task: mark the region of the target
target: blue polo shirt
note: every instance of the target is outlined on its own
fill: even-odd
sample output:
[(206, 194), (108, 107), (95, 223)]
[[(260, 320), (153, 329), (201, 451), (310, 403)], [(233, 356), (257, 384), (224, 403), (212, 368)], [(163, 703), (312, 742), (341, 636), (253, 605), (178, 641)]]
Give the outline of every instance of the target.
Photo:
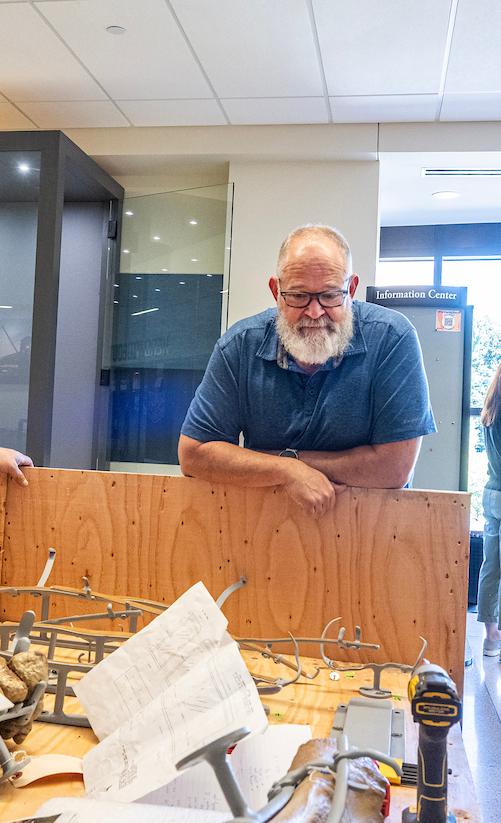
[(202, 381), (189, 408), (181, 433), (200, 442), (219, 441), (237, 444), (242, 431), (245, 447), (258, 450), (280, 450), (285, 449), (338, 451), (362, 445), (385, 443), (409, 439), (436, 432), (419, 342), (414, 327), (401, 313), (373, 304), (353, 300), (354, 333), (348, 349), (340, 360), (329, 360), (312, 375), (305, 373), (290, 355), (284, 354), (275, 328), (276, 308), (235, 323), (217, 342)]

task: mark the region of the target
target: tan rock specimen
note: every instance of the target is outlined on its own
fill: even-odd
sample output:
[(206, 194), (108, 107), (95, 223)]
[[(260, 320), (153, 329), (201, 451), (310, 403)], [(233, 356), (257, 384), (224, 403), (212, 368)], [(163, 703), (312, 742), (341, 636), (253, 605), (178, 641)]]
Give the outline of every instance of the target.
[[(0, 658), (0, 688), (4, 695), (14, 703), (24, 702), (32, 693), (35, 688), (40, 682), (48, 680), (48, 666), (47, 659), (43, 653), (35, 650), (20, 653), (12, 657), (7, 663), (4, 658)], [(18, 744), (23, 742), (32, 727), (33, 721), (39, 717), (43, 709), (43, 695), (41, 695), (31, 718), (21, 717), (0, 722), (0, 736), (5, 739), (11, 738)]]
[(17, 676), (8, 666), (6, 660), (2, 657), (0, 657), (0, 687), (5, 696), (14, 703), (24, 702), (28, 694), (28, 688), (24, 681)]

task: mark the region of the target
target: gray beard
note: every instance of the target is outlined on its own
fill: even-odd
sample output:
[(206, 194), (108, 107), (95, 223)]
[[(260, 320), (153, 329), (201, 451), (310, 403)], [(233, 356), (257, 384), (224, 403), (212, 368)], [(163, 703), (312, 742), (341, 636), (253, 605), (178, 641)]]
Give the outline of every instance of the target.
[(347, 306), (346, 314), (340, 322), (336, 323), (324, 315), (317, 320), (304, 318), (294, 325), (289, 324), (282, 313), (278, 312), (276, 320), (276, 327), (278, 336), (286, 351), (298, 362), (310, 365), (322, 365), (331, 358), (338, 358), (342, 356), (348, 347), (353, 336), (353, 318), (351, 306)]

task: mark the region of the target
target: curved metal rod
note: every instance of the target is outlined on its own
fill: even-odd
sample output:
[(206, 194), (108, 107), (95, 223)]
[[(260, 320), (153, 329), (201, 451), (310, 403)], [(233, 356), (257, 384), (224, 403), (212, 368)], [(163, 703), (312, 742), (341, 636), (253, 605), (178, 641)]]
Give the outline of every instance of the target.
[[(330, 668), (335, 668), (335, 662), (326, 656), (325, 652), (324, 647), (325, 642), (327, 641), (326, 634), (328, 630), (333, 623), (338, 622), (342, 618), (335, 618), (328, 622), (323, 631), (321, 637), (321, 641), (319, 645), (321, 657), (325, 664)], [(342, 627), (339, 632), (338, 639), (334, 642), (339, 642), (339, 638), (343, 636), (344, 632)]]
[(234, 592), (247, 584), (247, 579), (243, 575), (239, 580), (227, 587), (219, 596), (216, 601), (216, 605), (221, 609), (226, 601)]
[[(280, 689), (286, 686), (291, 685), (298, 681), (302, 674), (302, 668), (299, 656), (299, 646), (294, 636), (290, 633), (290, 640), (294, 646), (295, 665), (289, 661), (285, 659), (282, 655), (274, 654), (269, 650), (265, 648), (260, 648), (256, 646), (250, 649), (258, 652), (266, 659), (271, 659), (274, 663), (283, 665), (295, 671), (296, 673), (295, 677), (289, 680), (282, 678), (274, 678), (263, 675), (252, 675), (255, 681), (259, 681), (279, 687)], [(242, 644), (248, 647), (252, 644)]]
[(420, 664), (424, 657), (428, 644), (427, 640), (423, 636), (419, 636), (422, 642), (422, 646), (419, 653), (417, 658), (413, 666), (411, 672), (412, 670), (412, 674)]
[(302, 638), (296, 639), (291, 633), (290, 638), (286, 638), (285, 641), (294, 643), (296, 663), (295, 664), (283, 657), (282, 655), (274, 653), (270, 647), (258, 645), (256, 642), (236, 638), (240, 648), (251, 651), (255, 651), (262, 655), (265, 659), (271, 659), (274, 663), (279, 663), (299, 673), (295, 679), (289, 682), (291, 683), (296, 682), (300, 675), (309, 680), (315, 679), (318, 675), (321, 669), (320, 667), (316, 667), (313, 673), (304, 671), (299, 659), (299, 653), (298, 640), (302, 640)]

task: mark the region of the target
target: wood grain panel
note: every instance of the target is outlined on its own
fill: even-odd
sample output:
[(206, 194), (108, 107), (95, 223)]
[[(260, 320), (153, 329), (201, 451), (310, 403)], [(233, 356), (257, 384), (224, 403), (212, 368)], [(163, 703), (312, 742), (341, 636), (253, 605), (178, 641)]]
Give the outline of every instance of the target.
[[(96, 591), (140, 596), (169, 603), (197, 580), (202, 580), (214, 596), (243, 575), (249, 580), (246, 588), (234, 594), (225, 608), (232, 632), (237, 635), (274, 636), (287, 634), (318, 635), (329, 619), (340, 616), (350, 638), (360, 623), (365, 640), (382, 643), (379, 652), (336, 652), (337, 659), (415, 662), (422, 634), (429, 640), (429, 658), (450, 670), (458, 685), (462, 689), (469, 543), (469, 497), (466, 493), (349, 489), (340, 495), (334, 512), (317, 521), (300, 512), (281, 490), (232, 488), (187, 478), (62, 470), (28, 469), (29, 487), (8, 483), (2, 583), (35, 584), (44, 565), (49, 545), (57, 549), (57, 559), (50, 583), (80, 588), (85, 574)], [(13, 619), (24, 605), (24, 600), (4, 597), (0, 607), (4, 619)]]
[(7, 482), (7, 478), (4, 474), (0, 474), (0, 569), (3, 564), (4, 544), (5, 508), (6, 510)]

